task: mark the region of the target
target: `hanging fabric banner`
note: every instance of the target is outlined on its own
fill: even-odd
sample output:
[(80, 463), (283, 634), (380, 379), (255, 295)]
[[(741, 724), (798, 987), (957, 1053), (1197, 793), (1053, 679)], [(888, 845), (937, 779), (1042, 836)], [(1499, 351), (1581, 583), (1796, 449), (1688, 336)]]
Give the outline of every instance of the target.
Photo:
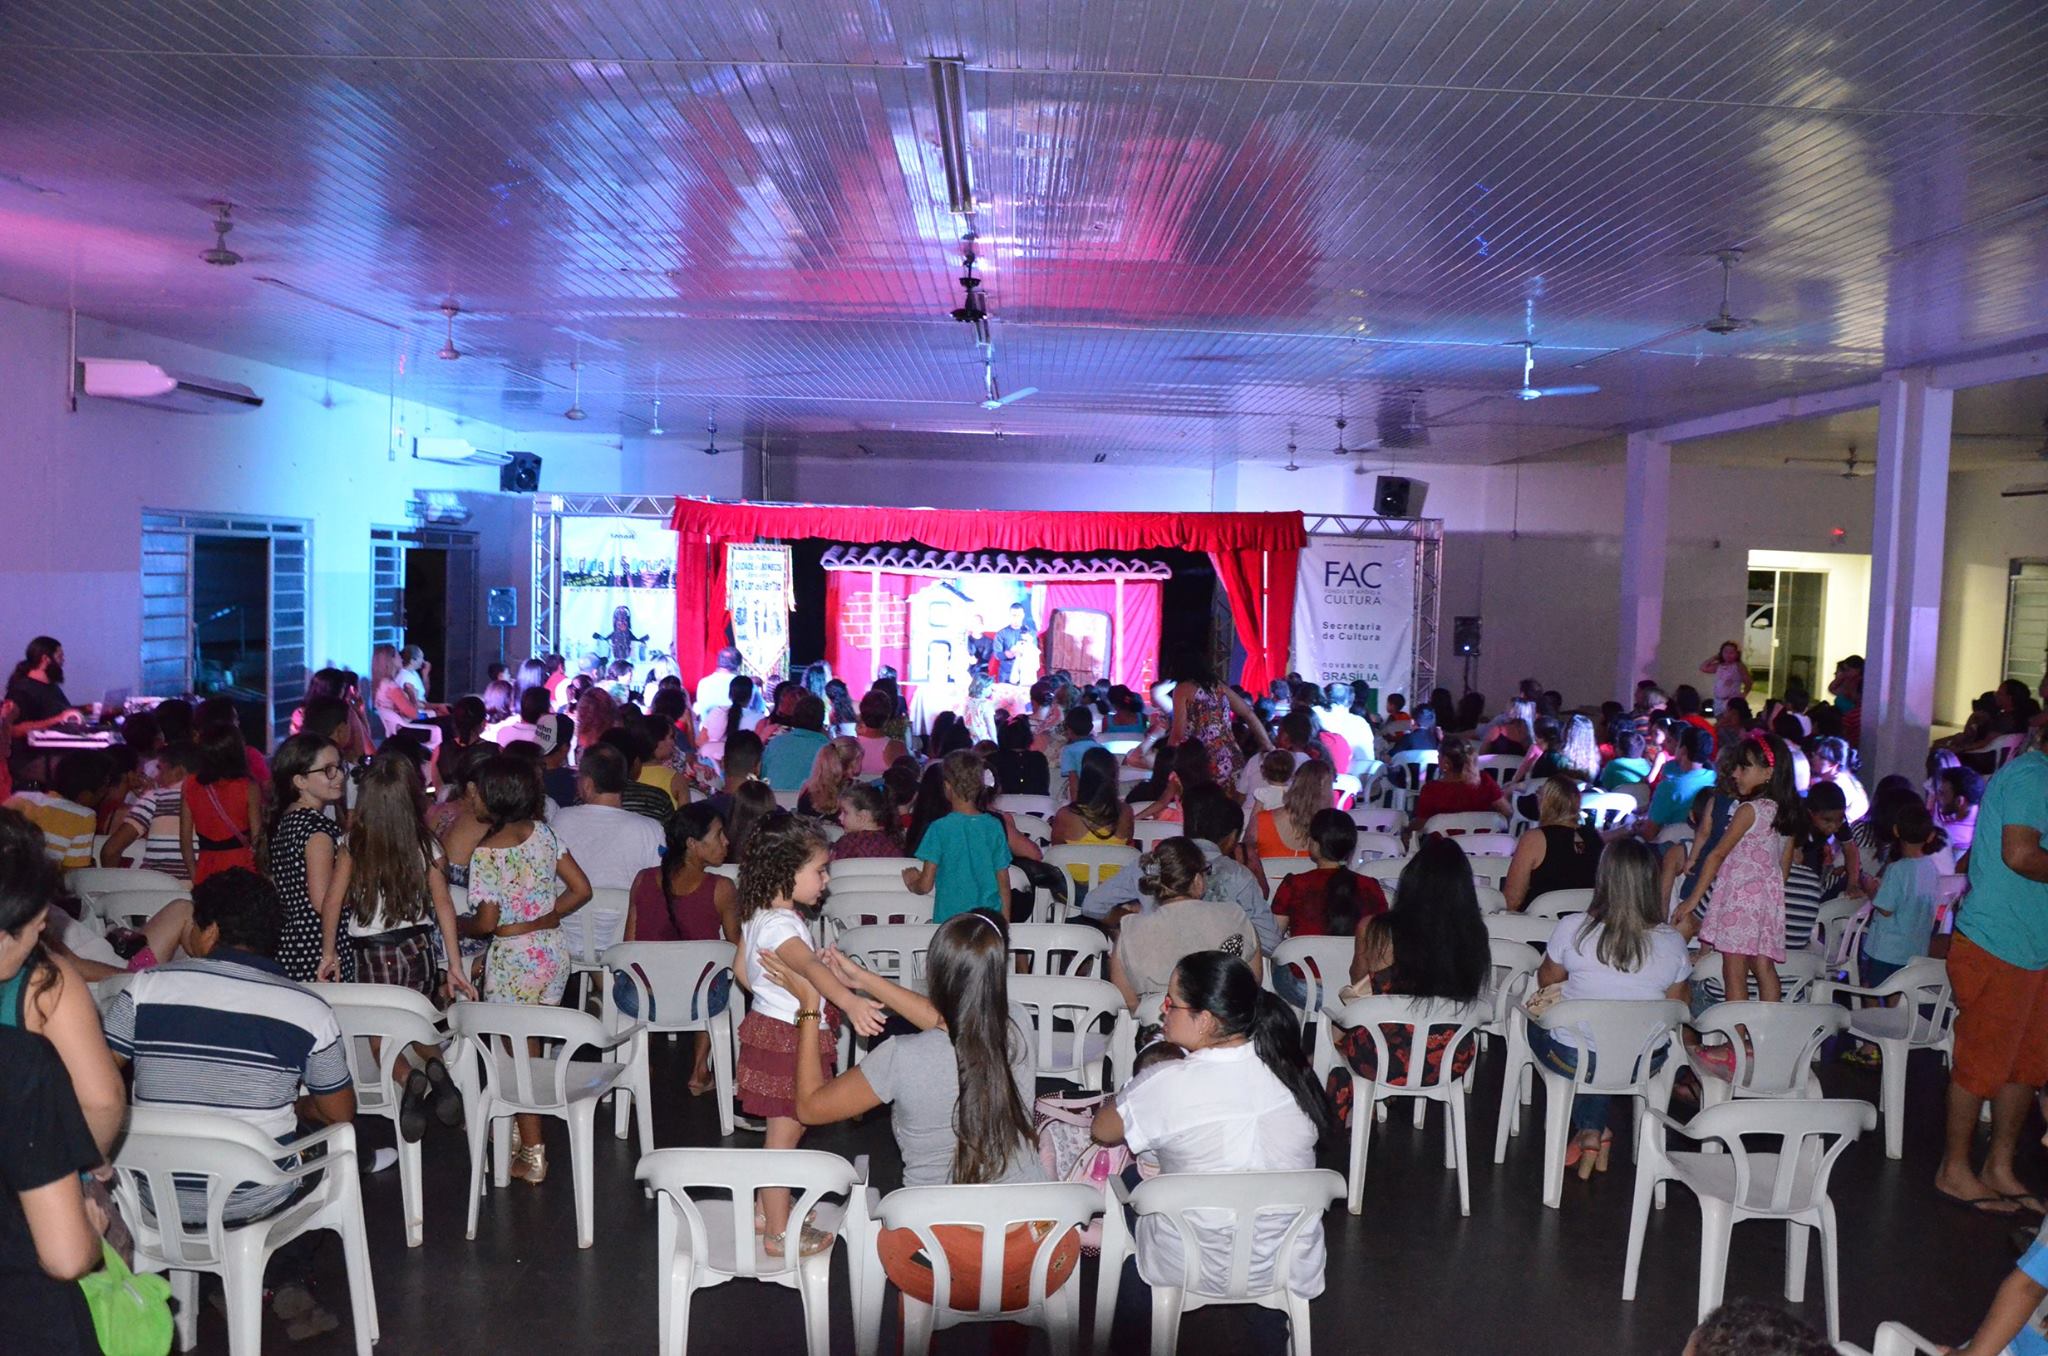
[(733, 642), (743, 658), (744, 671), (760, 679), (781, 673), (789, 649), (789, 615), (793, 607), (792, 558), (789, 546), (728, 543), (726, 566), (726, 605), (731, 614)]
[(1410, 688), (1415, 676), (1417, 542), (1408, 540), (1311, 535), (1300, 555), (1294, 623), (1293, 663), (1304, 678), (1323, 683), (1364, 679), (1379, 693), (1398, 692), (1417, 700)]

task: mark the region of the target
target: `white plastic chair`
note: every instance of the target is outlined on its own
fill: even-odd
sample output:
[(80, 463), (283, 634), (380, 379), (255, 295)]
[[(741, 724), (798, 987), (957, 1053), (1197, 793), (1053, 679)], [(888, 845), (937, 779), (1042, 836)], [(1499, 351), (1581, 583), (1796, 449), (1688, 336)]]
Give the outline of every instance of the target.
[[(1010, 976), (1008, 983), (1009, 998), (1029, 1012), (1034, 1050), (1033, 1064), (1038, 1077), (1070, 1079), (1091, 1092), (1105, 1089), (1105, 1064), (1113, 1050), (1135, 1042), (1129, 1029), (1135, 1021), (1120, 990), (1106, 979), (1082, 976), (1033, 973)], [(1055, 1019), (1069, 1026), (1067, 1030), (1055, 1030)]]
[(778, 808), (792, 813), (798, 810), (802, 794), (801, 788), (787, 790), (777, 789), (772, 793)]
[[(1045, 864), (1065, 871), (1072, 866), (1080, 868), (1088, 888), (1093, 889), (1110, 875), (1122, 870), (1136, 871), (1141, 853), (1135, 847), (1121, 845), (1083, 844), (1062, 844), (1046, 848), (1044, 855)], [(1069, 871), (1070, 884), (1074, 875)]]
[(1459, 845), (1471, 859), (1512, 857), (1516, 842), (1513, 836), (1504, 832), (1480, 831), (1455, 835)]
[(1149, 850), (1158, 843), (1170, 838), (1184, 836), (1187, 831), (1181, 822), (1162, 819), (1133, 820), (1132, 844), (1143, 850)]
[(1405, 858), (1407, 850), (1395, 832), (1361, 831), (1358, 836), (1357, 845), (1352, 860), (1354, 870), (1366, 863), (1378, 860)]
[(1049, 820), (1042, 816), (1025, 814), (1012, 814), (1010, 822), (1017, 832), (1042, 848), (1049, 844), (1051, 831)]
[(1506, 912), (1506, 903), (1504, 893), (1499, 887), (1475, 881), (1474, 889), (1476, 901), (1482, 915), (1488, 915)]
[[(1326, 1022), (1317, 1024), (1317, 1067), (1343, 1070), (1352, 1076), (1348, 1208), (1353, 1215), (1361, 1213), (1369, 1138), (1379, 1100), (1404, 1097), (1440, 1103), (1446, 1112), (1445, 1166), (1457, 1173), (1461, 1215), (1470, 1216), (1466, 1139), (1466, 1100), (1460, 1079), (1452, 1077), (1456, 1049), (1494, 1019), (1492, 1005), (1484, 1000), (1460, 1003), (1401, 995), (1372, 995), (1325, 1007)], [(1331, 1025), (1364, 1030), (1377, 1056), (1375, 1068), (1383, 1073), (1395, 1066), (1384, 1024), (1407, 1028), (1406, 1082), (1367, 1081), (1336, 1055)], [(1432, 1074), (1427, 1058), (1430, 1037), (1439, 1030), (1449, 1033), (1443, 1056)]]
[(605, 951), (622, 941), (631, 906), (629, 890), (595, 888), (588, 903), (561, 920), (560, 930), (570, 958), (572, 1005), (582, 1007), (587, 1002), (586, 977), (603, 970), (601, 958)]
[(1009, 927), (1009, 949), (1012, 955), (1030, 957), (1030, 973), (1044, 975), (1083, 975), (1106, 979), (1111, 946), (1107, 935), (1099, 929), (1085, 924), (1063, 923), (1016, 923)]
[(152, 869), (132, 868), (111, 868), (94, 866), (73, 869), (65, 873), (64, 882), (67, 890), (89, 908), (93, 908), (98, 897), (119, 892), (141, 890), (173, 890), (189, 896), (190, 886), (169, 873)]
[(925, 992), (927, 985), (926, 971), (928, 954), (938, 926), (928, 923), (873, 924), (851, 927), (841, 933), (835, 944), (840, 951), (872, 973), (919, 992)]
[[(1869, 1356), (1938, 1356), (1948, 1349), (1901, 1323), (1894, 1321), (1882, 1324), (1878, 1329)], [(1845, 1343), (1837, 1343), (1838, 1351), (1847, 1356), (1854, 1350)]]
[[(1080, 1327), (1079, 1268), (1060, 1289), (1046, 1292), (1051, 1260), (1068, 1233), (1107, 1213), (1104, 1239), (1123, 1222), (1100, 1189), (1084, 1183), (1055, 1183), (952, 1185), (902, 1188), (883, 1197), (875, 1214), (880, 1228), (914, 1230), (933, 1271), (932, 1303), (927, 1304), (903, 1295), (902, 1343), (905, 1356), (926, 1356), (935, 1330), (972, 1322), (1012, 1322), (1045, 1329), (1053, 1356), (1064, 1356), (1074, 1348)], [(1037, 1244), (1026, 1303), (1018, 1309), (1001, 1308), (1007, 1234), (1012, 1225), (1032, 1223), (1050, 1225)], [(948, 1225), (977, 1231), (981, 1257), (977, 1304), (971, 1308), (954, 1308), (954, 1288), (948, 1255), (935, 1231)], [(882, 1267), (877, 1259), (865, 1283), (872, 1301), (856, 1305), (857, 1321), (865, 1327), (858, 1350), (871, 1353), (878, 1346)], [(1116, 1287), (1105, 1257), (1105, 1279), (1098, 1285), (1098, 1313), (1105, 1290), (1112, 1309)]]
[(1348, 813), (1361, 834), (1374, 833), (1398, 835), (1405, 824), (1405, 815), (1398, 808), (1360, 804), (1354, 806)]
[[(1478, 851), (1466, 840), (1468, 836), (1487, 835), (1507, 836), (1508, 826), (1499, 815), (1491, 811), (1473, 811), (1436, 814), (1418, 826), (1422, 832), (1457, 838), (1470, 856)], [(1506, 849), (1511, 855), (1513, 843), (1511, 838)]]
[[(1809, 1000), (1813, 984), (1825, 977), (1825, 965), (1818, 952), (1789, 950), (1785, 961), (1773, 963), (1780, 981), (1783, 1001), (1794, 1004), (1804, 1004)], [(1723, 968), (1720, 953), (1702, 950), (1695, 961), (1692, 977), (1697, 992), (1717, 1002), (1726, 1000), (1728, 996), (1722, 992)], [(1747, 983), (1748, 992), (1740, 997), (1745, 999), (1758, 997), (1759, 990), (1752, 976)]]
[(1285, 878), (1317, 869), (1316, 864), (1311, 857), (1274, 857), (1261, 859), (1261, 867), (1266, 876), (1269, 898), (1277, 893), (1281, 883)]
[(852, 928), (884, 924), (932, 924), (935, 895), (921, 895), (899, 888), (895, 890), (832, 891), (827, 897), (820, 916), (817, 937), (822, 945), (837, 945), (836, 939)]
[(1609, 832), (1627, 826), (1639, 812), (1640, 806), (1635, 797), (1624, 792), (1585, 790), (1580, 796), (1580, 823), (1601, 832)]
[(2025, 746), (2026, 734), (2009, 734), (1996, 737), (1986, 745), (1984, 752), (1990, 756), (1994, 772), (2000, 769)]
[[(1826, 1189), (1835, 1163), (1851, 1142), (1875, 1125), (1876, 1110), (1861, 1100), (1741, 1100), (1703, 1110), (1684, 1125), (1652, 1107), (1644, 1116), (1622, 1293), (1624, 1301), (1635, 1297), (1648, 1214), (1663, 1182), (1676, 1180), (1695, 1192), (1702, 1213), (1698, 1315), (1702, 1319), (1721, 1302), (1733, 1226), (1744, 1219), (1780, 1220), (1787, 1225), (1785, 1297), (1796, 1304), (1804, 1298), (1809, 1229), (1819, 1229), (1828, 1341), (1840, 1338), (1837, 1220)], [(1693, 1140), (1718, 1142), (1724, 1152), (1673, 1152), (1666, 1143), (1667, 1131)], [(1779, 1141), (1777, 1152), (1759, 1152), (1745, 1145), (1745, 1137), (1771, 1136)]]
[(1511, 864), (1511, 858), (1507, 856), (1486, 855), (1468, 856), (1468, 863), (1476, 884), (1483, 884), (1495, 889), (1502, 889)]
[[(1572, 1028), (1577, 1036), (1581, 1057), (1570, 1075), (1558, 1073), (1534, 1058), (1524, 1023), (1510, 1015), (1494, 1161), (1504, 1163), (1509, 1134), (1519, 1134), (1520, 1092), (1525, 1069), (1533, 1070), (1545, 1087), (1545, 1137), (1543, 1165), (1543, 1201), (1550, 1209), (1561, 1206), (1564, 1168), (1563, 1160), (1572, 1104), (1580, 1093), (1627, 1097), (1653, 1108), (1668, 1105), (1679, 1059), (1668, 1056), (1660, 1068), (1653, 1067), (1655, 1053), (1671, 1045), (1689, 1015), (1686, 1005), (1675, 1000), (1566, 1000), (1529, 1019), (1545, 1029)], [(1595, 1054), (1592, 1061), (1582, 1058), (1588, 1048)], [(1525, 1006), (1517, 1014), (1529, 1017)], [(1641, 1152), (1640, 1132), (1635, 1147)]]
[(1517, 754), (1482, 754), (1474, 760), (1478, 770), (1483, 774), (1492, 774), (1498, 784), (1505, 789), (1515, 782), (1525, 757)]
[[(353, 1125), (333, 1125), (284, 1146), (248, 1123), (215, 1113), (133, 1107), (112, 1163), (117, 1173), (116, 1191), (135, 1238), (135, 1272), (169, 1273), (177, 1306), (178, 1349), (190, 1351), (197, 1342), (199, 1273), (221, 1277), (228, 1321), (230, 1356), (258, 1356), (261, 1350), (264, 1274), (271, 1255), (298, 1237), (322, 1229), (340, 1235), (348, 1275), (352, 1323), (358, 1356), (369, 1356), (379, 1336), (370, 1253), (362, 1209)], [(223, 1221), (231, 1194), (240, 1184), (274, 1185), (312, 1181), (309, 1192), (264, 1218), (232, 1224)], [(185, 1224), (174, 1177), (201, 1177), (206, 1199), (204, 1223)], [(297, 1166), (278, 1167), (279, 1158), (298, 1154)], [(144, 1183), (155, 1212), (144, 1209), (141, 1192)], [(316, 1146), (326, 1151), (318, 1156), (306, 1156)]]
[[(1439, 775), (1439, 756), (1435, 750), (1411, 750), (1397, 753), (1387, 760), (1386, 767), (1372, 782), (1369, 794), (1382, 805), (1398, 810), (1405, 816), (1411, 815), (1421, 786)], [(1397, 777), (1410, 783), (1406, 787), (1394, 785)]]
[(1846, 1033), (1877, 1045), (1881, 1058), (1881, 1103), (1884, 1122), (1886, 1157), (1897, 1160), (1902, 1154), (1906, 1070), (1910, 1052), (1915, 1049), (1937, 1049), (1948, 1059), (1952, 1051), (1952, 1032), (1956, 1011), (1944, 960), (1919, 956), (1880, 985), (1866, 987), (1823, 980), (1813, 986), (1812, 1003), (1830, 1005), (1838, 994), (1876, 999), (1900, 998), (1895, 1006), (1870, 1006), (1851, 1009)]
[(1557, 920), (1534, 916), (1525, 911), (1520, 913), (1506, 912), (1484, 915), (1483, 921), (1491, 938), (1515, 942), (1539, 949), (1544, 947), (1555, 930)]
[(1049, 821), (1058, 807), (1055, 797), (1048, 795), (1003, 794), (995, 797), (991, 805), (995, 810), (1014, 815), (1030, 815)]
[(167, 905), (177, 901), (191, 899), (191, 889), (183, 884), (165, 888), (151, 887), (102, 893), (93, 898), (92, 907), (97, 917), (106, 924), (139, 929)]
[(1535, 973), (1543, 958), (1542, 952), (1530, 943), (1490, 936), (1492, 975), (1487, 994), (1493, 1010), (1483, 1030), (1490, 1037), (1507, 1038), (1509, 1023), (1519, 1018), (1517, 1006), (1533, 987)]
[(1325, 1019), (1325, 1008), (1336, 1001), (1336, 994), (1349, 983), (1349, 969), (1355, 950), (1355, 939), (1345, 936), (1304, 936), (1284, 938), (1267, 959), (1265, 970), (1265, 988), (1274, 989), (1273, 976), (1279, 970), (1292, 967), (1301, 974), (1306, 990), (1304, 1012), (1311, 1023), (1319, 1026)]
[(1395, 897), (1399, 879), (1409, 860), (1406, 856), (1384, 858), (1359, 864), (1355, 868), (1359, 874), (1372, 878), (1380, 884), (1390, 903)]
[[(664, 1147), (642, 1155), (635, 1175), (658, 1199), (657, 1267), (658, 1349), (662, 1356), (682, 1356), (688, 1346), (691, 1304), (697, 1291), (741, 1278), (797, 1289), (803, 1304), (808, 1356), (829, 1356), (831, 1247), (806, 1258), (794, 1244), (806, 1220), (844, 1243), (855, 1297), (855, 1327), (860, 1329), (860, 1282), (865, 1267), (879, 1268), (868, 1223), (866, 1169), (827, 1151)], [(752, 1224), (756, 1192), (773, 1186), (791, 1190), (792, 1202), (784, 1256), (768, 1256)], [(692, 1198), (692, 1188), (726, 1191), (726, 1197)], [(838, 1208), (824, 1198), (844, 1196), (846, 1205)]]
[(716, 941), (626, 942), (611, 946), (601, 958), (606, 971), (623, 975), (635, 993), (638, 1019), (628, 1019), (618, 1008), (615, 987), (608, 981), (604, 987), (602, 1010), (605, 1030), (615, 1036), (637, 1025), (646, 1033), (626, 1048), (628, 1068), (623, 1081), (630, 1094), (615, 1105), (615, 1137), (625, 1138), (627, 1100), (637, 1120), (643, 1154), (654, 1146), (648, 1035), (708, 1032), (721, 1135), (733, 1135), (735, 1004), (740, 994), (736, 986), (729, 991), (728, 1008), (714, 1016), (710, 1014), (712, 988), (721, 975), (732, 972), (736, 948), (721, 939)]
[(902, 888), (902, 874), (905, 869), (921, 870), (923, 863), (914, 857), (897, 856), (893, 857), (851, 858), (831, 862), (829, 868), (831, 887), (834, 891), (867, 888), (867, 881), (878, 880), (888, 889)]
[[(1850, 1014), (1835, 1006), (1788, 1001), (1776, 1002), (1741, 1000), (1716, 1003), (1689, 1023), (1702, 1036), (1720, 1036), (1723, 1041), (1688, 1052), (1687, 1058), (1700, 1082), (1702, 1105), (1709, 1108), (1734, 1098), (1821, 1098), (1822, 1092), (1810, 1064), (1826, 1040), (1847, 1028)], [(1732, 1053), (1732, 1070), (1702, 1056), (1705, 1049)]]
[[(644, 1024), (637, 1022), (608, 1035), (598, 1018), (577, 1010), (509, 1003), (458, 1002), (448, 1011), (451, 1028), (470, 1043), (484, 1082), (468, 1109), (467, 1129), (471, 1156), (470, 1194), (466, 1238), (475, 1239), (484, 1180), (486, 1137), (496, 1130), (495, 1121), (521, 1113), (561, 1119), (568, 1126), (578, 1246), (589, 1249), (594, 1242), (594, 1119), (599, 1100), (613, 1092), (628, 1093), (631, 1065), (645, 1053), (630, 1049), (622, 1060), (576, 1061), (572, 1057), (585, 1047), (606, 1054), (644, 1041)], [(526, 1040), (558, 1043), (551, 1053), (528, 1056)], [(495, 1185), (506, 1186), (501, 1158), (494, 1151)]]
[(1554, 920), (1568, 915), (1585, 913), (1590, 909), (1594, 894), (1591, 888), (1549, 890), (1526, 901), (1522, 912), (1528, 916)]
[[(1293, 1356), (1310, 1356), (1310, 1299), (1287, 1288), (1308, 1227), (1319, 1225), (1330, 1202), (1345, 1195), (1344, 1178), (1327, 1168), (1302, 1171), (1217, 1174), (1163, 1174), (1129, 1189), (1120, 1177), (1111, 1179), (1115, 1195), (1141, 1217), (1161, 1217), (1179, 1236), (1183, 1265), (1182, 1284), (1152, 1286), (1151, 1356), (1170, 1356), (1177, 1349), (1182, 1318), (1187, 1311), (1220, 1304), (1253, 1304), (1287, 1315)], [(1130, 1240), (1119, 1216), (1116, 1230), (1105, 1228), (1095, 1327), (1095, 1349), (1107, 1352), (1114, 1307), (1113, 1264), (1118, 1272)], [(1263, 1276), (1253, 1277), (1253, 1264), (1259, 1219), (1291, 1214)], [(1231, 1254), (1222, 1277), (1204, 1276), (1205, 1236), (1212, 1241), (1219, 1230), (1229, 1231)], [(1236, 1218), (1219, 1223), (1226, 1212)], [(1110, 1291), (1106, 1307), (1102, 1290)]]
[[(403, 1089), (394, 1068), (411, 1044), (438, 1050), (451, 1040), (441, 1026), (442, 1013), (427, 997), (401, 985), (362, 983), (312, 983), (307, 986), (330, 1004), (342, 1029), (358, 1116), (375, 1115), (391, 1121), (395, 1134), (406, 1247), (420, 1247), (423, 1241), (423, 1171), (421, 1145), (396, 1134)], [(456, 1068), (462, 1060), (450, 1058), (454, 1086), (467, 1107), (472, 1091)], [(378, 1040), (382, 1047), (373, 1055), (370, 1041)]]

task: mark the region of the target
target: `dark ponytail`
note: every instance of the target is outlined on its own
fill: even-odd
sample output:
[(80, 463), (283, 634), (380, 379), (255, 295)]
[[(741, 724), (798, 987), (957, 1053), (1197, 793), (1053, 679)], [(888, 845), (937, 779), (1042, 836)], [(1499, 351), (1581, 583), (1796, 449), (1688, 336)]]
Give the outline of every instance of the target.
[(1304, 1054), (1299, 1027), (1290, 1007), (1274, 993), (1261, 988), (1245, 961), (1221, 951), (1202, 951), (1183, 957), (1174, 973), (1181, 997), (1191, 1011), (1207, 1012), (1216, 1019), (1221, 1036), (1247, 1036), (1261, 1062), (1286, 1086), (1320, 1135), (1332, 1128), (1335, 1120), (1326, 1090), (1313, 1072)]
[(1358, 875), (1350, 870), (1349, 863), (1356, 851), (1358, 834), (1356, 824), (1346, 812), (1334, 809), (1318, 811), (1310, 823), (1310, 839), (1314, 856), (1336, 868), (1325, 888), (1325, 932), (1332, 936), (1349, 936), (1355, 932), (1365, 905), (1360, 888)]

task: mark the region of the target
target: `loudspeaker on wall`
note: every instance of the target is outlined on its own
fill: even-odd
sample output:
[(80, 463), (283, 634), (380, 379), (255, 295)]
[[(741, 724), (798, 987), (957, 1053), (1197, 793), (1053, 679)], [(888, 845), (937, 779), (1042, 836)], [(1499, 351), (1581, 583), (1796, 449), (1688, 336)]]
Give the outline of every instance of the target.
[(502, 492), (530, 493), (538, 491), (542, 461), (538, 455), (525, 452), (510, 452), (510, 462), (500, 468), (500, 488)]

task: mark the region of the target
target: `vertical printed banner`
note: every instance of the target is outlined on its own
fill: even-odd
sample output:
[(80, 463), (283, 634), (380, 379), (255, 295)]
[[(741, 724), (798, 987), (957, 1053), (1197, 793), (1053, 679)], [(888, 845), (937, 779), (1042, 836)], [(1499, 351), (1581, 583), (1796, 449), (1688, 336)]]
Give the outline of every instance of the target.
[(780, 672), (789, 654), (789, 615), (793, 605), (791, 549), (785, 546), (729, 543), (726, 566), (727, 606), (731, 613), (734, 644), (742, 656), (744, 671), (760, 679)]
[(1400, 692), (1414, 700), (1416, 583), (1415, 572), (1418, 544), (1411, 540), (1383, 540), (1311, 535), (1300, 556), (1293, 638), (1294, 665), (1305, 678), (1322, 683), (1363, 679), (1381, 693)]

